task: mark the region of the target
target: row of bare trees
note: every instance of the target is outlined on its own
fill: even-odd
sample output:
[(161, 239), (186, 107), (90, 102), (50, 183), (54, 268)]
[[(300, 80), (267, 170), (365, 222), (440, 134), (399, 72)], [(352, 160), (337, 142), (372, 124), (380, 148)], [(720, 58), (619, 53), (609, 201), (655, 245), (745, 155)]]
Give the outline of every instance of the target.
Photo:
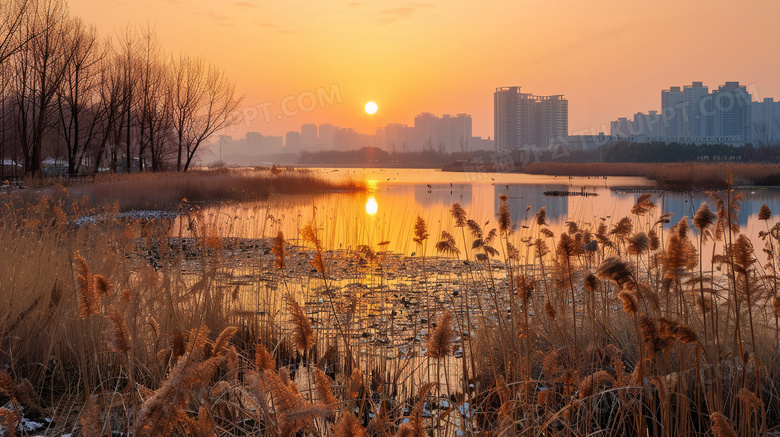
[(93, 26), (69, 15), (66, 0), (7, 0), (0, 5), (0, 157), (3, 161), (0, 172), (8, 173), (10, 167), (22, 163), (25, 174), (39, 174), (46, 157), (67, 164), (67, 172), (72, 175), (100, 171), (134, 171), (174, 169), (184, 172), (192, 166), (203, 144), (216, 133), (233, 123), (239, 101), (234, 84), (220, 69), (201, 58), (169, 54), (163, 51), (152, 28), (127, 28), (110, 37), (101, 37)]

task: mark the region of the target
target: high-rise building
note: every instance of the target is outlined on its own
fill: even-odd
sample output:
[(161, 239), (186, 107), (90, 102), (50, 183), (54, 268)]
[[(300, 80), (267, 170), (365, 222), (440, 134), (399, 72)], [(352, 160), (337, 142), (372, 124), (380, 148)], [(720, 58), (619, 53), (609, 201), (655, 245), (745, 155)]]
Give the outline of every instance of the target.
[(438, 128), (438, 117), (431, 113), (426, 112), (417, 115), (414, 120), (415, 140), (417, 150), (438, 150), (440, 144)]
[(719, 137), (733, 137), (746, 142), (751, 141), (752, 137), (751, 107), (752, 99), (745, 86), (738, 83), (740, 82), (726, 82), (726, 84), (713, 91), (714, 117), (714, 136)]
[(469, 145), (472, 135), (472, 120), (470, 115), (462, 113), (452, 116), (448, 114), (438, 117), (431, 113), (426, 112), (416, 116), (414, 120), (413, 150), (431, 150), (450, 153), (469, 150)]
[(541, 112), (537, 143), (539, 146), (545, 146), (568, 135), (568, 102), (563, 95), (553, 95), (555, 96), (538, 97), (537, 103)]
[(709, 118), (705, 105), (709, 96), (708, 87), (704, 86), (702, 82), (692, 82), (692, 84), (684, 86), (683, 90), (684, 110), (684, 117), (682, 123), (683, 126), (681, 135), (686, 136), (692, 136), (696, 137), (705, 136), (708, 130)]
[(376, 136), (361, 133), (349, 128), (340, 128), (334, 134), (334, 149), (340, 151), (357, 150), (366, 147), (372, 147), (376, 146)]
[(610, 135), (617, 137), (642, 136), (649, 136), (656, 137), (664, 135), (664, 125), (662, 116), (653, 110), (646, 113), (639, 112), (634, 115), (632, 120), (625, 118), (620, 118), (616, 121), (611, 122), (610, 127)]
[(661, 92), (661, 111), (660, 115), (651, 110), (648, 114), (637, 113), (632, 120), (621, 118), (611, 123), (611, 135), (617, 137), (651, 137), (643, 140), (674, 142), (685, 142), (697, 144), (722, 143), (741, 145), (754, 140), (752, 119), (753, 115), (751, 97), (746, 88), (737, 82), (728, 82), (712, 92), (701, 82), (692, 82), (691, 85), (671, 87)]
[(661, 94), (661, 113), (664, 126), (665, 135), (675, 137), (682, 136), (684, 129), (683, 124), (685, 116), (685, 97), (682, 90), (678, 85), (667, 90), (663, 90)]
[(378, 129), (377, 136), (377, 145), (390, 152), (405, 152), (409, 149), (413, 148), (415, 139), (414, 132), (414, 128), (403, 124), (392, 123), (387, 125), (383, 128)]
[(301, 126), (300, 145), (301, 150), (311, 151), (316, 149), (318, 141), (318, 130), (316, 124), (305, 124)]
[(494, 130), (496, 149), (501, 150), (513, 149), (532, 146), (543, 147), (557, 140), (565, 138), (568, 134), (568, 102), (563, 95), (543, 96), (538, 96), (528, 93), (522, 93), (520, 87), (505, 87), (496, 89), (494, 96)]
[(472, 138), (473, 129), (473, 124), (471, 116), (467, 114), (461, 113), (450, 119), (449, 124), (446, 129), (449, 133), (449, 139), (447, 145), (448, 151), (453, 152), (463, 152), (471, 150), (470, 142)]
[(300, 133), (295, 131), (291, 131), (286, 133), (285, 140), (285, 146), (286, 152), (291, 153), (296, 153), (300, 151)]
[(340, 127), (329, 124), (321, 124), (319, 127), (319, 131), (317, 145), (323, 150), (332, 150), (334, 146), (334, 134)]
[(760, 147), (772, 146), (780, 144), (780, 101), (776, 102), (773, 98), (765, 98), (760, 102), (753, 102), (751, 106), (752, 131), (753, 137), (753, 144)]
[(518, 148), (520, 144), (518, 136), (519, 132), (518, 103), (520, 92), (520, 87), (505, 87), (503, 88), (497, 88), (494, 94), (494, 137), (497, 150), (509, 150)]

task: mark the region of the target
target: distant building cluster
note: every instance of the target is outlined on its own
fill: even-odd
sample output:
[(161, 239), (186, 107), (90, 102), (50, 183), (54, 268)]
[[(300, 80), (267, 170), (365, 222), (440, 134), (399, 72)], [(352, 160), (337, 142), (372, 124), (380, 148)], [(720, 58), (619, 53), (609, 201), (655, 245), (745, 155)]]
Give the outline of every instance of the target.
[(472, 120), (470, 115), (462, 114), (451, 116), (446, 114), (441, 117), (425, 112), (415, 117), (413, 126), (395, 123), (378, 128), (373, 135), (361, 133), (349, 128), (342, 128), (328, 124), (304, 124), (299, 132), (288, 132), (285, 137), (285, 150), (292, 152), (333, 150), (338, 151), (356, 150), (365, 147), (379, 147), (391, 152), (416, 152), (426, 150), (448, 153), (475, 150), (489, 150), (493, 148), (492, 140), (472, 136)]
[(750, 143), (761, 147), (780, 143), (780, 102), (775, 102), (771, 97), (755, 103), (746, 87), (738, 82), (728, 82), (711, 91), (700, 81), (681, 87), (675, 86), (661, 92), (661, 111), (638, 112), (631, 119), (621, 118), (610, 123), (611, 136), (618, 138), (645, 138), (649, 141), (680, 142), (699, 144), (721, 143), (738, 146)]
[(219, 137), (218, 146), (230, 155), (251, 156), (276, 154), (284, 152), (284, 139), (280, 136), (265, 136), (258, 132), (248, 132), (244, 139), (234, 139), (230, 136), (224, 135)]
[(244, 139), (234, 139), (230, 136), (220, 136), (219, 146), (224, 147), (227, 154), (232, 157), (250, 158), (285, 153), (293, 153), (323, 151), (343, 151), (356, 150), (366, 147), (378, 147), (390, 152), (398, 153), (428, 151), (447, 153), (486, 150), (492, 150), (495, 144), (490, 138), (484, 139), (472, 135), (472, 118), (469, 114), (445, 115), (439, 117), (427, 111), (416, 116), (412, 127), (405, 124), (392, 123), (376, 129), (375, 134), (365, 134), (350, 128), (344, 128), (330, 124), (303, 124), (299, 131), (288, 131), (284, 137), (272, 136), (265, 136), (257, 132), (249, 132)]
[(415, 116), (413, 127), (402, 124), (390, 124), (376, 130), (377, 145), (391, 152), (434, 151), (449, 153), (483, 150), (489, 150), (493, 148), (491, 140), (472, 136), (472, 119), (470, 115), (461, 113), (454, 116), (447, 114), (440, 117), (428, 112)]
[(533, 147), (545, 147), (551, 144), (562, 140), (568, 136), (568, 101), (563, 95), (541, 96), (521, 92), (521, 86), (496, 88), (494, 95), (494, 127), (495, 149), (500, 150), (508, 150)]

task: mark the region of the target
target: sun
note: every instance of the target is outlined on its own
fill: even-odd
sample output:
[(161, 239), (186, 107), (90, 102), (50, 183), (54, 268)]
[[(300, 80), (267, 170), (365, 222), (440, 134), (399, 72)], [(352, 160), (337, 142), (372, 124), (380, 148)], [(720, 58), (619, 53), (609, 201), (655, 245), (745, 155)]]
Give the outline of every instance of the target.
[(378, 108), (376, 103), (372, 102), (369, 102), (365, 105), (365, 109), (366, 113), (371, 114), (372, 114), (376, 113)]

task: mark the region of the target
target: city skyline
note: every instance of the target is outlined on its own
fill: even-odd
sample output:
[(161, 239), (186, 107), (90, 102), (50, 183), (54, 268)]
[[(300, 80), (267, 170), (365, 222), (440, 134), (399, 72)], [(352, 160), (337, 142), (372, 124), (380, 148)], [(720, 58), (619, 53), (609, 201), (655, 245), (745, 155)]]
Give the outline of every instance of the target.
[[(564, 94), (571, 101), (569, 132), (608, 130), (609, 122), (639, 109), (653, 107), (660, 90), (672, 83), (687, 83), (692, 77), (710, 84), (738, 79), (761, 98), (780, 94), (780, 84), (776, 79), (780, 61), (767, 54), (767, 32), (780, 9), (775, 2), (751, 2), (729, 15), (728, 25), (713, 29), (731, 3), (693, 2), (661, 2), (652, 8), (610, 1), (582, 4), (575, 2), (548, 3), (495, 2), (477, 5), (466, 2), (402, 4), (388, 2), (362, 3), (302, 3), (235, 2), (217, 6), (201, 0), (190, 2), (185, 10), (176, 1), (135, 3), (115, 1), (94, 4), (86, 0), (74, 0), (70, 5), (72, 13), (97, 26), (102, 35), (114, 35), (127, 25), (153, 25), (167, 50), (208, 58), (224, 68), (246, 96), (243, 105), (250, 106), (271, 102), (277, 113), (283, 98), (338, 86), (343, 103), (272, 121), (255, 120), (251, 127), (240, 127), (240, 131), (263, 131), (280, 136), (305, 123), (351, 126), (362, 132), (373, 132), (379, 126), (412, 118), (422, 107), (436, 114), (466, 112), (474, 116), (474, 134), (482, 137), (493, 136), (491, 91), (502, 84), (516, 83), (541, 95)], [(376, 101), (380, 111), (369, 117), (361, 108), (370, 100)], [(523, 26), (517, 26), (517, 17), (527, 17)]]

